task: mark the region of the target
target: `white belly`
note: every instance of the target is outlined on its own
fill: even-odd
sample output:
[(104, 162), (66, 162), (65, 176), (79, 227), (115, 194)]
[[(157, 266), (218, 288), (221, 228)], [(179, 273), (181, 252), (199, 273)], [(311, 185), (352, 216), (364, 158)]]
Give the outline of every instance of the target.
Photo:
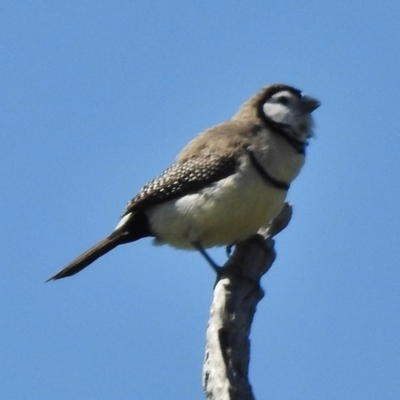
[(157, 239), (157, 242), (166, 243), (178, 248), (193, 248), (191, 243), (198, 242), (205, 248), (226, 245), (243, 240), (256, 233), (260, 227), (265, 225), (275, 218), (282, 208), (286, 195), (286, 191), (279, 190), (271, 186), (252, 168), (246, 168), (232, 176), (222, 180), (214, 185), (195, 194), (187, 195), (180, 199), (171, 201), (154, 207), (148, 210), (148, 215), (151, 228)]

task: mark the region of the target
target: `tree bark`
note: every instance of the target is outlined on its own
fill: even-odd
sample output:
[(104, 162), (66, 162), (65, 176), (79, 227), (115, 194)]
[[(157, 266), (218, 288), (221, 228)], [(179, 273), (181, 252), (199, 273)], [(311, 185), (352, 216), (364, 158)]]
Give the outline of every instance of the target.
[(260, 281), (263, 275), (267, 273), (275, 259), (274, 242), (273, 237), (285, 228), (291, 220), (292, 207), (287, 202), (278, 217), (272, 222), (270, 226), (244, 242), (236, 244), (233, 254), (222, 268), (215, 285), (214, 294), (206, 336), (206, 344), (205, 359), (203, 369), (203, 387), (208, 400), (255, 400), (248, 376), (250, 355), (250, 342), (249, 338), (251, 326), (258, 302), (263, 298), (264, 292), (260, 285)]

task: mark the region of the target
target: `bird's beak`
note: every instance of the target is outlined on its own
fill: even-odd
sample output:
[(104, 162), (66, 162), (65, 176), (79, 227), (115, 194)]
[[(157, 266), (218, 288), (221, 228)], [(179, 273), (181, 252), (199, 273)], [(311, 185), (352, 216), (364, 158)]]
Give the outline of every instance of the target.
[(321, 105), (321, 103), (317, 100), (316, 99), (309, 96), (302, 96), (302, 101), (301, 106), (303, 111), (307, 113), (311, 113)]

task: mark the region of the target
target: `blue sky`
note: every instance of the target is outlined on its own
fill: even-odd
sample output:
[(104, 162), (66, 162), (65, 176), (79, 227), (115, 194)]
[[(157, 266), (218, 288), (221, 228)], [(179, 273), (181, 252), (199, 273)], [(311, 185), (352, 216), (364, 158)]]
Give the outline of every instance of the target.
[[(252, 355), (250, 376), (257, 399), (400, 399), (400, 359), (399, 184), (399, 162), (400, 6), (396, 1), (343, 2), (331, 1), (213, 1), (196, 2), (126, 1), (5, 1), (0, 4), (0, 110), (1, 247), (2, 278), (0, 285), (0, 397), (6, 399), (87, 399), (202, 399), (201, 377), (206, 327), (215, 276), (198, 254), (153, 246), (148, 239), (117, 249), (74, 278), (45, 284), (44, 280), (113, 229), (128, 200), (147, 182), (168, 166), (185, 143), (202, 130), (231, 117), (241, 104), (265, 84), (279, 82), (289, 83), (322, 100), (323, 107), (316, 111), (316, 139), (310, 144), (306, 166), (288, 194), (295, 211), (290, 226), (276, 239), (277, 261), (262, 282), (267, 294), (258, 308), (252, 331)], [(213, 250), (212, 254), (221, 264), (225, 259), (224, 250)]]

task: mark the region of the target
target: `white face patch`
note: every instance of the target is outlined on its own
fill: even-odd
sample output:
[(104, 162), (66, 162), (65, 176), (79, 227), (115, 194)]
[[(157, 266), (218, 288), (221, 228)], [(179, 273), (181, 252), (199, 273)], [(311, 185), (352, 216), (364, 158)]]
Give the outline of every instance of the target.
[(275, 94), (265, 102), (263, 106), (263, 110), (266, 116), (272, 120), (279, 123), (284, 123), (288, 125), (292, 125), (294, 117), (298, 113), (300, 100), (292, 93), (288, 91), (282, 91)]
[(302, 99), (291, 92), (286, 90), (274, 94), (263, 104), (263, 112), (268, 118), (275, 122), (284, 124), (292, 128), (293, 133), (300, 138), (305, 140), (312, 135), (311, 129), (312, 125), (312, 119), (310, 113), (305, 111), (302, 107)]

